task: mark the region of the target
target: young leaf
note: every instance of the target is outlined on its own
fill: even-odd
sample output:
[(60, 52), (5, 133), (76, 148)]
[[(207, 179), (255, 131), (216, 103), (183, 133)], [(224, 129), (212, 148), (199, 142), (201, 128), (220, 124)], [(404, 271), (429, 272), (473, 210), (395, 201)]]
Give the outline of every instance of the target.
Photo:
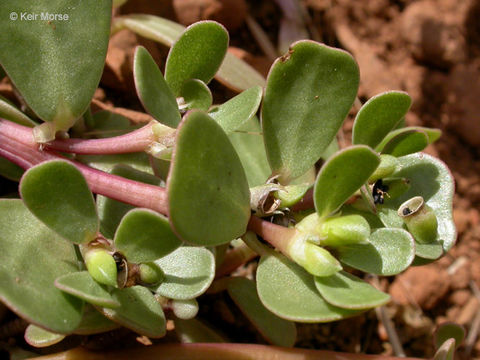
[(269, 73), (262, 111), (262, 124), (269, 163), (274, 173), (279, 174), (281, 183), (285, 184), (305, 173), (321, 156), (335, 136), (353, 103), (357, 92), (359, 77), (357, 64), (348, 53), (311, 41), (300, 41), (293, 44), (288, 53), (275, 61)]
[(72, 273), (61, 276), (55, 280), (55, 286), (59, 289), (67, 293), (77, 297), (91, 304), (106, 307), (114, 308), (120, 306), (118, 302), (114, 300), (105, 287), (95, 281), (87, 271), (78, 272)]
[(157, 120), (163, 124), (175, 128), (179, 123), (181, 119), (176, 100), (174, 95), (167, 84), (160, 70), (152, 57), (144, 47), (140, 46), (136, 48), (134, 59), (134, 78), (137, 93), (145, 109)]
[(217, 123), (204, 113), (199, 111), (192, 111), (185, 116), (178, 129), (175, 148), (167, 184), (170, 221), (176, 233), (184, 240), (197, 245), (220, 245), (238, 237), (244, 233), (250, 216), (250, 195), (247, 180), (239, 158), (225, 133)]
[(364, 144), (374, 148), (385, 138), (390, 131), (392, 131), (405, 115), (409, 109), (411, 104), (411, 98), (407, 93), (398, 91), (390, 91), (375, 96), (368, 100), (362, 107), (358, 113), (355, 120), (352, 131), (352, 140), (353, 144)]
[(0, 158), (0, 176), (2, 176), (8, 179), (19, 183), (20, 179), (24, 173), (24, 170), (20, 167), (15, 164), (4, 158)]
[[(63, 14), (63, 20), (39, 19), (33, 21), (11, 20), (7, 15), (0, 18), (0, 41), (3, 49), (0, 53), (0, 62), (26, 102), (41, 119), (54, 122), (56, 130), (67, 130), (77, 118), (81, 116), (90, 102), (102, 74), (110, 32), (111, 1), (86, 0), (81, 2), (74, 0), (44, 0), (33, 2), (26, 0), (5, 0), (0, 3), (0, 13), (7, 14), (14, 13), (21, 17), (22, 13), (40, 16), (39, 11), (43, 14)], [(34, 52), (42, 56), (30, 56)]]
[(267, 160), (261, 128), (258, 120), (256, 116), (255, 116), (235, 131), (228, 135), (231, 142), (240, 158), (241, 162), (246, 174), (250, 188), (264, 184), (271, 173), (269, 165)]
[[(185, 28), (181, 25), (170, 20), (151, 15), (139, 14), (132, 14), (115, 18), (113, 24), (114, 31), (118, 31), (124, 28), (127, 28), (140, 35), (168, 46), (171, 46), (181, 35)], [(217, 80), (226, 86), (238, 92), (245, 90), (257, 85), (261, 86), (265, 86), (265, 80), (261, 74), (248, 64), (228, 51), (223, 62), (215, 76)]]
[(180, 37), (173, 45), (167, 58), (165, 70), (165, 77), (166, 81), (176, 96), (180, 96), (183, 84), (186, 80), (193, 79), (198, 79), (207, 84), (213, 78), (221, 64), (225, 56), (228, 45), (229, 38), (228, 33), (224, 27), (218, 23), (213, 21), (202, 21), (187, 27)]
[(0, 200), (0, 244), (2, 251), (0, 251), (0, 300), (21, 317), (32, 323), (54, 332), (64, 334), (70, 333), (79, 325), (82, 315), (83, 301), (62, 292), (54, 286), (55, 279), (63, 275), (78, 271), (76, 255), (72, 245), (61, 238), (33, 216), (23, 204), (21, 200)]
[(441, 130), (423, 127), (406, 127), (391, 131), (381, 142), (375, 149), (379, 152), (383, 152), (385, 145), (398, 136), (402, 137), (406, 135), (407, 136), (413, 132), (417, 132), (426, 133), (428, 140), (428, 145), (438, 140), (441, 135)]
[(258, 296), (255, 284), (252, 280), (240, 277), (234, 277), (229, 280), (227, 289), (229, 294), (236, 304), (255, 327), (269, 343), (279, 346), (290, 347), (294, 345), (296, 338), (296, 328), (294, 323), (280, 318), (275, 315), (264, 307)]
[(117, 229), (115, 236), (115, 247), (131, 262), (139, 263), (152, 261), (160, 258), (170, 253), (180, 246), (181, 242), (172, 231), (167, 218), (162, 215), (147, 209), (133, 209), (126, 214), (121, 221)]
[(114, 309), (102, 308), (103, 314), (110, 319), (140, 334), (153, 338), (159, 338), (164, 336), (166, 332), (166, 320), (161, 306), (152, 293), (146, 288), (142, 286), (134, 286), (129, 288), (119, 289), (115, 289), (112, 294), (113, 298), (120, 303), (120, 307)]
[(58, 343), (64, 339), (65, 335), (54, 333), (46, 330), (37, 326), (30, 324), (25, 331), (24, 337), (26, 342), (30, 345), (38, 348), (47, 347)]
[(79, 170), (73, 165), (65, 161), (55, 160), (42, 163), (27, 170), (21, 180), (20, 185), (20, 191), (22, 198), (26, 205), (33, 214), (50, 228), (66, 239), (74, 243), (84, 243), (94, 240), (100, 227), (93, 197), (85, 179)]
[(416, 242), (415, 247), (416, 249), (415, 254), (419, 257), (424, 259), (435, 260), (439, 258), (444, 254), (444, 250), (441, 242), (437, 241), (436, 242), (430, 243), (420, 243)]
[(154, 291), (162, 296), (173, 299), (191, 299), (197, 297), (207, 290), (213, 280), (215, 273), (215, 262), (213, 254), (205, 248), (191, 247), (181, 247), (168, 255), (154, 262), (162, 269), (165, 274), (165, 279)]
[(360, 311), (339, 308), (329, 304), (322, 298), (315, 286), (313, 276), (308, 273), (302, 268), (281, 254), (272, 253), (271, 255), (263, 256), (260, 261), (256, 275), (258, 295), (265, 307), (278, 316), (284, 319), (301, 322), (328, 322), (338, 320), (358, 314)]
[(389, 154), (398, 157), (403, 156), (417, 152), (421, 151), (427, 147), (429, 143), (428, 136), (425, 132), (416, 130), (412, 130), (411, 132), (403, 132), (397, 135), (388, 141), (385, 145), (382, 150), (382, 154)]
[(0, 117), (14, 122), (24, 126), (33, 127), (38, 124), (32, 120), (26, 115), (15, 107), (12, 103), (0, 95)]
[(448, 322), (440, 325), (435, 329), (434, 336), (434, 344), (436, 349), (440, 348), (447, 340), (451, 338), (455, 339), (455, 346), (458, 347), (462, 344), (465, 338), (466, 332), (463, 326), (457, 324), (452, 322)]
[(259, 85), (243, 91), (243, 92), (209, 112), (209, 116), (216, 120), (227, 134), (229, 134), (238, 129), (255, 115), (262, 99), (262, 89)]
[(369, 243), (365, 244), (354, 244), (338, 248), (339, 256), (340, 261), (354, 268), (369, 273), (386, 276), (395, 275), (405, 270), (412, 262), (415, 256), (415, 244), (411, 235), (403, 229), (381, 228), (372, 232), (369, 239)]
[(184, 104), (186, 110), (197, 109), (207, 111), (213, 103), (212, 94), (210, 90), (206, 84), (202, 81), (197, 79), (189, 79), (184, 82), (180, 91), (180, 95), (184, 100)]
[(363, 280), (344, 271), (341, 271), (329, 277), (315, 277), (315, 284), (318, 290), (325, 300), (331, 304), (342, 308), (353, 309), (364, 309), (373, 308), (387, 303), (390, 299), (389, 295), (378, 290)]
[(335, 211), (347, 200), (365, 183), (375, 170), (380, 162), (380, 158), (374, 151), (367, 147), (361, 146), (353, 146), (341, 151), (330, 157), (328, 161), (324, 164), (319, 173), (316, 180), (314, 190), (314, 202), (317, 213), (321, 217), (326, 217)]

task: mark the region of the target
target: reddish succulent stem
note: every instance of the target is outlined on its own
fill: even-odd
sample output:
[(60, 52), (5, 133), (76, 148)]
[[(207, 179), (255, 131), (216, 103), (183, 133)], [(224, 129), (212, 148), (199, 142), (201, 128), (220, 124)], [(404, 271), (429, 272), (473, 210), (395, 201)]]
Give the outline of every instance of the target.
[(312, 360), (316, 359), (333, 360), (421, 360), (417, 358), (401, 358), (389, 356), (377, 355), (353, 354), (319, 350), (315, 350), (251, 344), (215, 343), (193, 343), (191, 344), (164, 344), (112, 351), (100, 352), (91, 352), (81, 348), (72, 349), (62, 353), (47, 355), (35, 358), (38, 360), (61, 360), (74, 359), (81, 360), (85, 359), (94, 360), (100, 360), (115, 359), (119, 360), (128, 359), (148, 360), (160, 358), (167, 360), (179, 360), (183, 359), (200, 360), (222, 359), (227, 360), (250, 359), (272, 360), (276, 359), (289, 360)]
[(266, 241), (276, 248), (281, 250), (285, 249), (286, 242), (292, 237), (296, 234), (296, 230), (292, 228), (287, 228), (261, 219), (255, 216), (251, 216), (250, 220), (248, 224), (248, 229), (254, 232), (261, 237)]
[[(101, 155), (139, 152), (143, 151), (151, 144), (154, 139), (152, 132), (152, 128), (153, 122), (141, 128), (124, 135), (110, 138), (100, 139), (76, 139), (54, 140), (44, 145), (44, 148), (64, 152), (80, 154), (94, 154)], [(32, 133), (32, 129), (14, 123), (6, 120), (0, 119), (0, 131), (8, 136), (11, 136), (25, 144), (32, 146), (38, 146), (35, 142)]]

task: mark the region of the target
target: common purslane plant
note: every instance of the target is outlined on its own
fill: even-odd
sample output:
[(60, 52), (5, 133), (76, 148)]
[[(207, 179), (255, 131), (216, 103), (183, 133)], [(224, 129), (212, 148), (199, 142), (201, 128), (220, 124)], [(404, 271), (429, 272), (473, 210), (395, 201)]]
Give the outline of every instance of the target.
[[(86, 0), (74, 6), (74, 1), (42, 2), (47, 12), (67, 12), (71, 21), (58, 23), (0, 21), (0, 62), (25, 103), (27, 111), (22, 112), (5, 99), (0, 99), (0, 173), (19, 182), (20, 199), (0, 199), (0, 299), (31, 324), (24, 335), (29, 343), (42, 347), (59, 341), (69, 334), (95, 334), (123, 326), (153, 339), (166, 335), (166, 318), (174, 319), (176, 333), (186, 342), (222, 341), (220, 337), (195, 318), (200, 294), (225, 290), (270, 344), (293, 346), (296, 337), (295, 322), (327, 322), (346, 318), (387, 303), (391, 297), (359, 277), (360, 272), (385, 276), (396, 275), (412, 265), (422, 265), (438, 259), (450, 249), (457, 238), (452, 218), (453, 179), (444, 163), (421, 151), (440, 137), (440, 130), (418, 127), (405, 127), (404, 118), (411, 105), (411, 98), (402, 91), (384, 92), (365, 102), (354, 119), (352, 145), (339, 150), (336, 137), (356, 98), (359, 81), (358, 65), (347, 52), (307, 40), (297, 42), (272, 65), (267, 80), (227, 52), (229, 35), (221, 25), (208, 20), (184, 28), (167, 20), (147, 15), (131, 15), (113, 19), (113, 32), (126, 28), (171, 47), (163, 74), (145, 47), (136, 48), (133, 71), (137, 93), (152, 122), (139, 126), (109, 111), (90, 112), (90, 103), (101, 76), (110, 32), (111, 5), (108, 1)], [(223, 104), (213, 105), (208, 83), (214, 78), (240, 93)], [(259, 256), (254, 280), (229, 276), (236, 268)], [(4, 1), (0, 5), (0, 14), (35, 8), (27, 1)]]

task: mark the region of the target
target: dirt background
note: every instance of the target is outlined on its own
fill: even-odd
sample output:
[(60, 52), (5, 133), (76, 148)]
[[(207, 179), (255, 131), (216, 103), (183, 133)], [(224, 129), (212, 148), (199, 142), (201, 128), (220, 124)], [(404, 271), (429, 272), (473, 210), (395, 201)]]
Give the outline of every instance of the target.
[[(406, 120), (408, 124), (441, 128), (444, 136), (426, 151), (439, 157), (449, 166), (455, 178), (454, 216), (459, 235), (457, 245), (441, 260), (427, 266), (411, 268), (399, 276), (382, 280), (381, 284), (392, 296), (393, 300), (384, 310), (393, 320), (401, 343), (408, 356), (429, 357), (433, 355), (432, 334), (436, 325), (450, 321), (463, 325), (471, 334), (458, 350), (459, 358), (480, 359), (480, 341), (475, 339), (479, 324), (480, 249), (480, 216), (478, 208), (480, 200), (480, 158), (477, 148), (480, 142), (480, 0), (376, 0), (366, 1), (332, 0), (299, 0), (300, 10), (282, 11), (280, 5), (290, 1), (220, 0), (129, 0), (118, 13), (147, 13), (167, 17), (185, 24), (204, 19), (212, 19), (222, 22), (230, 31), (232, 50), (266, 76), (274, 55), (268, 45), (279, 46), (279, 34), (295, 38), (297, 33), (304, 33), (312, 39), (350, 51), (359, 64), (361, 75), (359, 98), (361, 102), (385, 90), (406, 90), (414, 101)], [(394, 354), (387, 333), (374, 310), (362, 316), (330, 324), (298, 325), (298, 347), (376, 354)], [(134, 91), (132, 69), (134, 47), (139, 44), (146, 46), (163, 69), (167, 49), (150, 41), (141, 39), (126, 30), (113, 37), (109, 48), (104, 76), (95, 97), (116, 106), (142, 110)], [(234, 342), (264, 342), (251, 328), (225, 296), (204, 296), (200, 316), (212, 322)], [(221, 101), (235, 94), (213, 81), (214, 97)], [(258, 24), (265, 32), (270, 41), (261, 46), (252, 29), (252, 23)], [(11, 88), (5, 78), (0, 84), (0, 91), (3, 95), (16, 100)], [(343, 127), (347, 143), (352, 124), (350, 116)], [(14, 190), (14, 184), (2, 183), (2, 194)]]

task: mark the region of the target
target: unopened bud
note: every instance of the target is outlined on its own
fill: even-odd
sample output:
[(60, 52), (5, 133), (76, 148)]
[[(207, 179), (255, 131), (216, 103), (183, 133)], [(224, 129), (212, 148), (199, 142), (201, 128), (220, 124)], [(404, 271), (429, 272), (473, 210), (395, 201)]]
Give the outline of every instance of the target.
[(361, 215), (347, 215), (326, 219), (323, 223), (321, 228), (324, 237), (321, 241), (321, 245), (335, 247), (360, 243), (366, 243), (370, 234), (370, 227), (367, 221)]
[(143, 263), (139, 265), (140, 277), (141, 282), (147, 286), (156, 285), (160, 283), (164, 280), (165, 276), (164, 272), (162, 270), (159, 266), (154, 263)]
[(88, 250), (85, 254), (85, 261), (87, 269), (93, 279), (102, 284), (108, 285), (116, 287), (117, 285), (117, 266), (115, 261), (113, 257), (109, 252), (104, 249), (95, 248)]
[(408, 229), (415, 239), (420, 243), (430, 243), (435, 241), (437, 237), (437, 228), (438, 224), (436, 216), (432, 208), (425, 204), (423, 197), (417, 196), (403, 203), (398, 210), (398, 214), (404, 221)]

